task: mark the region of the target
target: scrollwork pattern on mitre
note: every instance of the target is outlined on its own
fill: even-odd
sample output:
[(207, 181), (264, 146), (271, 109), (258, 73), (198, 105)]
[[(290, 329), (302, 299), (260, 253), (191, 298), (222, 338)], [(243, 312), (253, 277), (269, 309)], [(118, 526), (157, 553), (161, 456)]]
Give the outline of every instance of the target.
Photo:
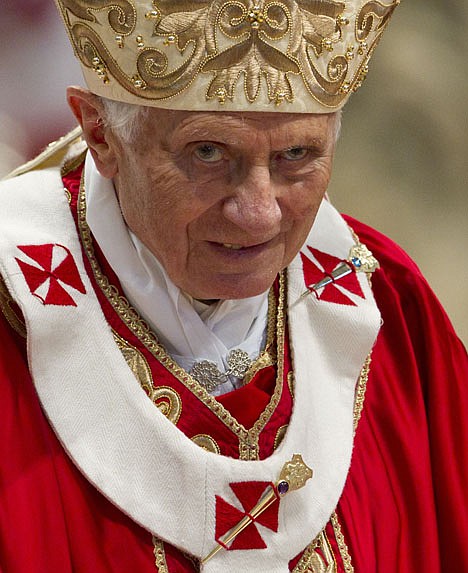
[[(195, 96), (221, 102), (238, 100), (241, 83), (246, 100), (253, 103), (265, 88), (268, 101), (278, 104), (294, 101), (300, 82), (310, 95), (326, 107), (338, 107), (348, 94), (360, 86), (366, 74), (369, 58), (399, 0), (386, 4), (373, 0), (367, 1), (355, 15), (350, 11), (353, 7), (349, 1), (323, 0), (160, 0), (153, 0), (149, 12), (127, 0), (58, 0), (64, 10), (74, 16), (67, 21), (76, 53), (86, 67), (94, 69), (106, 84), (114, 78), (125, 90), (144, 100), (161, 100), (171, 98), (190, 88), (195, 80), (208, 75), (206, 91)], [(98, 13), (106, 11), (113, 39), (120, 41), (118, 49), (103, 28), (103, 18), (97, 19)], [(121, 37), (138, 34), (134, 39), (127, 38), (125, 46)], [(123, 46), (125, 57), (121, 58), (118, 50)]]
[(100, 11), (107, 10), (108, 20), (110, 26), (115, 33), (127, 36), (131, 34), (135, 29), (137, 14), (135, 7), (129, 0), (61, 0), (64, 7), (77, 17), (83, 20), (94, 23), (96, 22), (96, 17), (95, 12)]

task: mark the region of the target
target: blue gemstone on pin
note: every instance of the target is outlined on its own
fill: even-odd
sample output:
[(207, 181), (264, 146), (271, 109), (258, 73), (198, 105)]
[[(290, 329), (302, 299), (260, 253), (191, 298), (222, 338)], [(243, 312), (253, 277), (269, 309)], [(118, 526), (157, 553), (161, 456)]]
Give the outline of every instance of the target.
[(284, 495), (288, 492), (289, 488), (289, 483), (286, 481), (282, 481), (278, 483), (277, 490), (280, 495)]
[(351, 261), (356, 268), (360, 268), (362, 266), (362, 262), (361, 261), (358, 257), (353, 257)]

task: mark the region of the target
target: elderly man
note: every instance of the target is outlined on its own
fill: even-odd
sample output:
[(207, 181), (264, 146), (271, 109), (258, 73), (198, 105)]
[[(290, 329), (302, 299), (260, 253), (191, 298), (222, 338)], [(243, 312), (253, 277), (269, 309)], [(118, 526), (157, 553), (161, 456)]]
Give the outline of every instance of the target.
[(0, 570), (9, 573), (231, 572), (436, 573), (468, 570), (467, 466), (467, 355), (415, 264), (394, 243), (359, 222), (339, 216), (325, 196), (340, 124), (340, 109), (367, 73), (367, 64), (397, 2), (316, 0), (232, 1), (57, 0), (89, 88), (68, 88), (68, 101), (81, 127), (11, 176), (0, 188), (0, 395), (2, 410), (0, 489)]

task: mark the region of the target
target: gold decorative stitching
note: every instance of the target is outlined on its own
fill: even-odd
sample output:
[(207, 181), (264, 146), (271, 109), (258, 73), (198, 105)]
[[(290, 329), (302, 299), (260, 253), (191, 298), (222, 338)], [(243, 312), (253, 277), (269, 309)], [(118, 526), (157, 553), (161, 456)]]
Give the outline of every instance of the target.
[(277, 315), (276, 311), (277, 305), (275, 295), (273, 289), (270, 288), (268, 306), (267, 332), (265, 348), (258, 357), (252, 364), (246, 373), (243, 379), (243, 385), (247, 385), (261, 369), (275, 365), (277, 361), (277, 354), (274, 345), (276, 338)]
[(153, 536), (152, 538), (153, 544), (153, 552), (155, 559), (155, 563), (158, 573), (169, 573), (165, 555), (164, 545), (162, 541), (157, 538)]
[[(70, 159), (66, 159), (61, 168), (61, 176), (62, 178), (66, 176), (75, 170), (82, 164), (86, 157), (87, 149), (86, 149), (80, 153), (75, 157), (71, 157)], [(71, 200), (71, 195), (70, 198)]]
[(219, 446), (215, 440), (210, 436), (206, 434), (199, 434), (192, 437), (191, 440), (197, 445), (205, 450), (213, 453), (220, 454), (221, 452)]
[(275, 437), (274, 444), (274, 449), (276, 450), (279, 446), (284, 438), (285, 435), (288, 427), (288, 424), (281, 426), (278, 430)]
[(341, 527), (336, 513), (334, 512), (331, 517), (331, 523), (333, 527), (334, 532), (337, 543), (342, 559), (345, 573), (354, 573), (354, 568), (351, 561), (351, 557), (341, 529)]
[(127, 341), (120, 336), (114, 329), (112, 332), (115, 341), (130, 368), (144, 390), (149, 394), (153, 389), (153, 381), (150, 367), (146, 359), (142, 353)]
[(287, 380), (287, 381), (291, 396), (294, 397), (294, 393), (295, 377), (294, 372), (292, 369), (289, 373), (288, 371)]
[(136, 378), (151, 400), (166, 417), (176, 426), (178, 422), (182, 411), (182, 401), (178, 393), (172, 388), (165, 386), (154, 386), (151, 369), (144, 355), (136, 348), (127, 341), (122, 338), (117, 332), (113, 331), (113, 337), (126, 361)]
[[(298, 563), (291, 573), (338, 573), (338, 568), (337, 563), (330, 543), (325, 531), (321, 531), (317, 537), (305, 550)], [(331, 521), (344, 566), (345, 573), (354, 573), (354, 569), (351, 563), (351, 559), (335, 512), (331, 517)], [(158, 573), (169, 573), (165, 553), (163, 542), (157, 538), (153, 536), (153, 551), (155, 558), (155, 563)], [(320, 553), (315, 550), (319, 549)]]
[(267, 367), (272, 366), (276, 363), (276, 360), (268, 349), (265, 349), (259, 356), (252, 364), (246, 373), (243, 379), (243, 385), (247, 385), (255, 376), (259, 371)]
[[(337, 573), (338, 569), (335, 557), (329, 541), (325, 531), (322, 531), (312, 543), (307, 547), (298, 563), (291, 573)], [(319, 549), (320, 553), (316, 550)]]
[(70, 205), (72, 200), (72, 196), (69, 190), (65, 187), (64, 186), (63, 190), (67, 199), (67, 201), (69, 204)]
[(6, 319), (9, 324), (21, 337), (26, 338), (27, 336), (25, 323), (22, 317), (18, 316), (13, 309), (11, 305), (14, 301), (9, 292), (4, 282), (2, 277), (0, 275), (0, 310), (4, 315)]
[(149, 397), (162, 413), (176, 426), (178, 422), (182, 411), (182, 401), (179, 394), (172, 388), (165, 386), (152, 387)]
[[(155, 559), (155, 563), (158, 573), (170, 573), (168, 567), (165, 554), (164, 543), (160, 540), (154, 536), (152, 537), (153, 547), (153, 552)], [(192, 556), (188, 554), (181, 552), (182, 555), (193, 563), (194, 567), (194, 570), (199, 570), (199, 564), (197, 560)]]
[(68, 10), (77, 17), (86, 21), (96, 23), (96, 12), (107, 9), (108, 22), (114, 32), (118, 34), (127, 35), (131, 34), (135, 28), (137, 17), (137, 13), (133, 4), (128, 0), (92, 0), (92, 3), (88, 0), (62, 0), (63, 7)]
[(355, 396), (355, 401), (353, 417), (353, 422), (354, 432), (356, 432), (359, 421), (360, 420), (364, 404), (368, 378), (370, 372), (371, 356), (371, 352), (367, 357), (363, 366), (361, 370), (356, 389)]

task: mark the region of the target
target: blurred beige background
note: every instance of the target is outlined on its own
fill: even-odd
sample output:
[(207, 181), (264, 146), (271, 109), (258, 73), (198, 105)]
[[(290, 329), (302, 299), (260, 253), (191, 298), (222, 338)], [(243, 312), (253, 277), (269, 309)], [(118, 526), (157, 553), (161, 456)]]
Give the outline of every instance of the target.
[(468, 77), (465, 71), (468, 54), (468, 2), (464, 0), (402, 0), (370, 64), (370, 73), (363, 87), (351, 100), (344, 112), (342, 136), (337, 155), (330, 193), (336, 205), (342, 210), (372, 225), (398, 242), (417, 262), (447, 310), (461, 338), (468, 344)]
[[(462, 339), (468, 343), (468, 102), (467, 57), (468, 2), (464, 0), (403, 0), (371, 62), (369, 76), (362, 89), (351, 100), (344, 113), (342, 137), (337, 154), (330, 192), (332, 199), (340, 209), (372, 225), (401, 244), (416, 260), (446, 308)], [(0, 0), (0, 177), (36, 153), (49, 142), (74, 127), (74, 121), (65, 104), (64, 90), (67, 85), (81, 82), (81, 76), (52, 0)]]

